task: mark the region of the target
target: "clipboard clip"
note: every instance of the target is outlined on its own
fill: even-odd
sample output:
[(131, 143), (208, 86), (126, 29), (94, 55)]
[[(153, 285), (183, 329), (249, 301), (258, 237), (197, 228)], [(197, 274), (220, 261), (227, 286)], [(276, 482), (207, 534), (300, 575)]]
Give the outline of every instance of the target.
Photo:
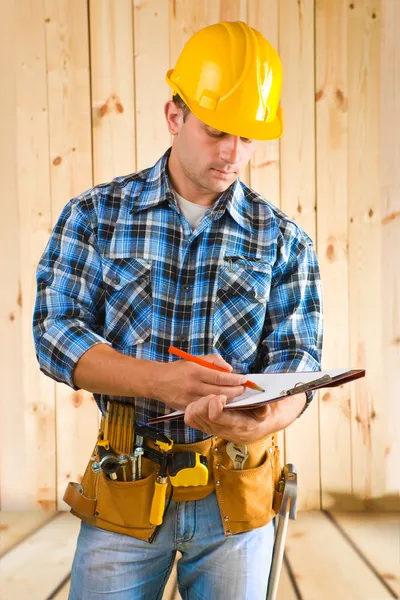
[(294, 395), (300, 393), (309, 391), (320, 385), (330, 382), (332, 378), (329, 374), (325, 374), (324, 376), (318, 379), (308, 382), (302, 383), (304, 382), (299, 382), (294, 385), (294, 387), (288, 390), (282, 390), (280, 393), (281, 395), (286, 396)]

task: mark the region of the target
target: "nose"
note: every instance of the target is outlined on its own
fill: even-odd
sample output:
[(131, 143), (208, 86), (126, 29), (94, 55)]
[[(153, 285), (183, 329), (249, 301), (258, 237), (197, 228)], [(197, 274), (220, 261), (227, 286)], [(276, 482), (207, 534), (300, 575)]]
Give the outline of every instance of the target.
[(230, 135), (221, 140), (220, 151), (220, 156), (222, 160), (228, 163), (232, 164), (236, 164), (240, 162), (240, 147), (241, 149), (240, 141), (240, 137), (231, 135)]

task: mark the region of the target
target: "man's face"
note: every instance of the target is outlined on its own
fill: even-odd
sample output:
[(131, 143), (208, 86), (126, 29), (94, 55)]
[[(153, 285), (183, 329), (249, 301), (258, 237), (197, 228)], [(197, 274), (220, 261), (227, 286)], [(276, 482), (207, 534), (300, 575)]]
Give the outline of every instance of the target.
[(240, 173), (249, 160), (255, 148), (255, 141), (228, 134), (211, 128), (197, 118), (194, 114), (189, 112), (184, 120), (182, 110), (172, 105), (170, 116), (166, 104), (166, 114), (170, 132), (174, 135), (173, 148), (171, 156), (173, 175), (179, 174), (193, 192), (197, 191), (202, 196), (220, 195), (239, 177)]

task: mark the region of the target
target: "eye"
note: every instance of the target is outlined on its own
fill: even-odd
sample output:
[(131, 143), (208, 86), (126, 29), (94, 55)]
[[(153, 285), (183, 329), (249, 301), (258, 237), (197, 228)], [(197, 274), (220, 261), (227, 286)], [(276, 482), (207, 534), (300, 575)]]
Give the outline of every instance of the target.
[(216, 138), (221, 138), (225, 135), (227, 135), (223, 132), (222, 132), (215, 130), (207, 130), (207, 132), (211, 137)]
[(252, 143), (253, 140), (248, 138), (241, 138), (241, 141), (246, 144), (248, 144)]

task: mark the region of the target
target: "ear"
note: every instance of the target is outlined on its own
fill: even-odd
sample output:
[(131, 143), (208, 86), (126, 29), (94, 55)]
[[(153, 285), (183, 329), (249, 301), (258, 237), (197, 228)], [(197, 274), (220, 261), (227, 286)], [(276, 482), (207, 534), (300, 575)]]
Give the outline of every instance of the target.
[(177, 135), (184, 123), (183, 116), (183, 112), (171, 99), (165, 103), (164, 112), (167, 123), (168, 129), (171, 135)]

